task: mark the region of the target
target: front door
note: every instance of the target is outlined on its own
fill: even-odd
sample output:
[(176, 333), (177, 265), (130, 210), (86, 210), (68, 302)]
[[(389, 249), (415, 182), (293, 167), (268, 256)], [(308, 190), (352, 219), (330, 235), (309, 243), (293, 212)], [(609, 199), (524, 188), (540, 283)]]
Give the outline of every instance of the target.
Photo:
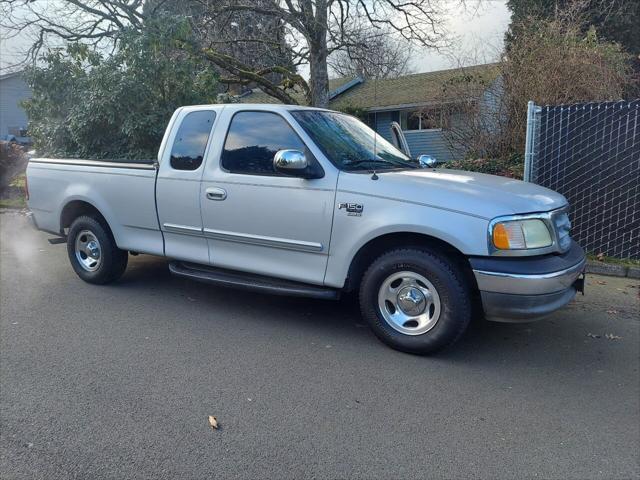
[(224, 111), (225, 120), (229, 125), (226, 135), (220, 139), (217, 157), (221, 160), (208, 165), (203, 175), (201, 199), (204, 233), (208, 240), (211, 263), (215, 266), (322, 285), (327, 262), (335, 196), (336, 172), (326, 170), (324, 178), (309, 180), (281, 175), (274, 170), (273, 159), (276, 152), (282, 149), (301, 150), (311, 161), (318, 162), (288, 120), (279, 114), (266, 111)]

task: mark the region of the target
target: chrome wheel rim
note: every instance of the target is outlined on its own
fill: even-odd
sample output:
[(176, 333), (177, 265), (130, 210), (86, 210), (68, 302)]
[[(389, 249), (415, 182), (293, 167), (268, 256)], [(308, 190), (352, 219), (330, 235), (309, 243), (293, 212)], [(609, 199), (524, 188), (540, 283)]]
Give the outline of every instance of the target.
[(389, 326), (401, 333), (408, 335), (421, 335), (432, 329), (438, 321), (441, 310), (441, 303), (439, 295), (434, 285), (423, 276), (415, 272), (407, 271), (401, 271), (391, 275), (384, 280), (379, 290), (378, 299), (378, 305), (380, 313)]
[(80, 266), (85, 270), (91, 272), (96, 271), (100, 266), (102, 259), (100, 243), (94, 233), (88, 230), (83, 230), (76, 236), (75, 245), (75, 255)]

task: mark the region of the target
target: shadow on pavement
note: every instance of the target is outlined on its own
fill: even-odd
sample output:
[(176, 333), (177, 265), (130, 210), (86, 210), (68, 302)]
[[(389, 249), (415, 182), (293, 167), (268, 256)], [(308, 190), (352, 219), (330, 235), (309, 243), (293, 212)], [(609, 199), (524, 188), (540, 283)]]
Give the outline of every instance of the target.
[[(126, 288), (143, 296), (145, 291), (153, 290), (158, 296), (173, 295), (183, 299), (185, 309), (193, 308), (193, 300), (197, 300), (198, 308), (213, 311), (218, 310), (223, 303), (226, 311), (235, 313), (232, 317), (254, 314), (259, 320), (275, 326), (314, 332), (338, 336), (359, 345), (369, 343), (375, 348), (386, 349), (385, 354), (396, 353), (381, 344), (370, 331), (360, 316), (356, 298), (350, 295), (337, 302), (275, 296), (217, 287), (176, 277), (169, 273), (166, 260), (142, 255), (138, 257), (132, 257), (126, 274), (121, 281), (107, 288)], [(614, 342), (594, 342), (586, 335), (594, 322), (601, 321), (603, 312), (593, 312), (585, 317), (585, 306), (589, 310), (589, 304), (580, 298), (580, 305), (573, 304), (546, 319), (536, 322), (520, 324), (512, 324), (489, 322), (479, 318), (473, 320), (463, 338), (453, 347), (430, 357), (425, 357), (425, 362), (441, 361), (480, 365), (497, 365), (508, 359), (511, 366), (550, 366), (572, 368), (584, 363), (599, 362), (605, 359)], [(213, 321), (236, 321), (217, 317)]]

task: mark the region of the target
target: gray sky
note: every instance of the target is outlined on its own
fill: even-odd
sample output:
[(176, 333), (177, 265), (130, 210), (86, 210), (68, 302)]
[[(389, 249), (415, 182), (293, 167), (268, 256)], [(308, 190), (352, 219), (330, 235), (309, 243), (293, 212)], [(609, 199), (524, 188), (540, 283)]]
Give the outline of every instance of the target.
[[(452, 6), (447, 16), (447, 21), (450, 32), (454, 38), (454, 44), (449, 52), (436, 52), (432, 50), (414, 48), (412, 68), (416, 73), (443, 69), (457, 66), (460, 58), (465, 64), (482, 63), (492, 61), (497, 58), (497, 54), (501, 49), (503, 37), (509, 23), (510, 15), (506, 5), (506, 0), (484, 0), (483, 5), (478, 12), (464, 11)], [(24, 36), (6, 39), (4, 31), (0, 36), (0, 72), (14, 63), (29, 46), (29, 39)]]
[(506, 5), (506, 0), (485, 0), (478, 12), (466, 11), (453, 8), (448, 14), (447, 20), (451, 34), (455, 37), (451, 52), (440, 53), (428, 50), (414, 50), (415, 59), (413, 63), (413, 67), (416, 73), (445, 69), (458, 66), (458, 61), (462, 60), (465, 64), (475, 64), (491, 62), (496, 60), (502, 48), (504, 35), (510, 22), (510, 13)]

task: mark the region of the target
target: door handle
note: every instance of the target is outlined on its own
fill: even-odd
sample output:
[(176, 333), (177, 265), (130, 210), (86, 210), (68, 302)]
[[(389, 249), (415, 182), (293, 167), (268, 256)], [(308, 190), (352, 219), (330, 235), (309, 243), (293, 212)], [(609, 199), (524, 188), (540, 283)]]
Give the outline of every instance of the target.
[(227, 192), (224, 189), (216, 187), (211, 187), (206, 189), (206, 195), (207, 199), (212, 200), (225, 200), (227, 196)]

